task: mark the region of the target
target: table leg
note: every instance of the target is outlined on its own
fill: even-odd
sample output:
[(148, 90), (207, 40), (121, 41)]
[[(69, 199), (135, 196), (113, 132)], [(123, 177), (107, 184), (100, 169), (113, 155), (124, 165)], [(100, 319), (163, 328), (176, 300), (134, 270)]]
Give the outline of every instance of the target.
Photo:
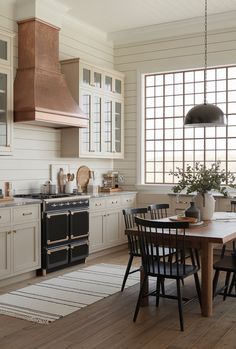
[(213, 289), (212, 285), (213, 273), (213, 243), (209, 243), (205, 242), (207, 243), (203, 243), (202, 247), (201, 264), (201, 286), (202, 312), (202, 316), (208, 317), (212, 315), (213, 299), (212, 295)]

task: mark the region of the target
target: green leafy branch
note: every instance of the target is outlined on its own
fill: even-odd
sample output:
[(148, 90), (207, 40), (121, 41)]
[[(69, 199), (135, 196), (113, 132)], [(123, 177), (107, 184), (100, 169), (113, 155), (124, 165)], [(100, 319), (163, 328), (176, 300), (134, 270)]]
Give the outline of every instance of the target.
[(197, 162), (194, 167), (188, 164), (187, 163), (186, 171), (178, 167), (175, 172), (171, 172), (169, 173), (178, 179), (178, 184), (172, 188), (174, 193), (178, 193), (185, 189), (186, 189), (187, 194), (194, 192), (197, 192), (203, 194), (209, 191), (213, 190), (217, 191), (225, 196), (228, 196), (227, 190), (227, 186), (234, 188), (236, 188), (235, 180), (236, 178), (231, 172), (227, 172), (220, 168), (220, 161), (212, 164), (210, 168), (206, 168), (206, 166)]

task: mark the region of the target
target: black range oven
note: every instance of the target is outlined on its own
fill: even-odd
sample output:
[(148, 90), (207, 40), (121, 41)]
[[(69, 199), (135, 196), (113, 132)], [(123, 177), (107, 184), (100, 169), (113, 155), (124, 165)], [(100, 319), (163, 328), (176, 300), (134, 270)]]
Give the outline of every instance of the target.
[(44, 195), (36, 194), (30, 196), (33, 198), (42, 198), (42, 272), (44, 276), (48, 272), (64, 268), (76, 264), (85, 262), (85, 258), (89, 255), (89, 196), (83, 195), (73, 195), (69, 196), (64, 194), (52, 195)]

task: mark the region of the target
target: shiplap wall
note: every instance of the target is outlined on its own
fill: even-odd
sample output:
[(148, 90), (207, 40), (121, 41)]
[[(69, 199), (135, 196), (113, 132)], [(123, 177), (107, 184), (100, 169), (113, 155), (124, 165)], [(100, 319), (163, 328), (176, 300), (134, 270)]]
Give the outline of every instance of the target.
[[(115, 65), (115, 69), (125, 73), (125, 159), (115, 161), (115, 168), (122, 169), (125, 176), (127, 185), (138, 184), (139, 179), (137, 175), (140, 166), (137, 161), (137, 156), (140, 150), (140, 138), (137, 129), (139, 124), (140, 108), (140, 89), (139, 76), (143, 73), (161, 72), (166, 71), (183, 70), (204, 66), (204, 42), (203, 33), (176, 37), (135, 43), (115, 45), (114, 49)], [(236, 64), (236, 27), (230, 29), (211, 32), (208, 31), (208, 66), (213, 66), (229, 64)], [(139, 204), (145, 203), (145, 189), (142, 188), (144, 197), (140, 193), (139, 198)], [(152, 187), (152, 193), (159, 192), (158, 187)]]
[[(14, 151), (13, 156), (0, 156), (0, 188), (3, 187), (3, 182), (8, 181), (12, 182), (15, 193), (26, 193), (30, 191), (36, 192), (40, 190), (42, 184), (50, 178), (50, 164), (68, 164), (70, 167), (70, 171), (75, 173), (80, 166), (85, 165), (96, 171), (100, 184), (102, 179), (102, 174), (113, 168), (113, 164), (111, 160), (85, 159), (66, 159), (60, 157), (60, 145), (61, 131), (56, 129), (20, 124), (14, 124)], [(71, 25), (64, 24), (60, 32), (60, 59), (79, 57), (92, 63), (107, 68), (113, 68), (113, 48), (111, 44), (94, 35), (90, 35), (88, 30), (79, 32)], [(17, 53), (17, 24), (14, 19), (14, 5), (6, 1), (0, 1), (0, 28), (15, 33), (14, 44), (14, 68), (16, 69), (18, 60)]]

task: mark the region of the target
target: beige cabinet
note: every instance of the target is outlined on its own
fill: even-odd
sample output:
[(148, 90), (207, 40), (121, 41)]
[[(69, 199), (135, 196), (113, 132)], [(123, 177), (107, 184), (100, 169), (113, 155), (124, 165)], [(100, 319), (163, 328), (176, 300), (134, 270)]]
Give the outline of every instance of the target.
[(130, 193), (128, 194), (122, 194), (112, 195), (104, 197), (92, 198), (90, 200), (89, 230), (90, 252), (94, 252), (102, 250), (107, 248), (116, 246), (125, 243), (127, 239), (124, 233), (124, 227), (122, 209), (128, 207), (136, 207), (136, 193)]
[(123, 74), (115, 71), (107, 71), (103, 68), (92, 66), (76, 58), (71, 60), (66, 60), (61, 62), (61, 66), (69, 87), (73, 96), (89, 119), (89, 124), (88, 128), (78, 129), (72, 128), (62, 130), (61, 153), (63, 157), (110, 158), (123, 158), (124, 154), (124, 106), (123, 87), (124, 83)]
[(4, 228), (0, 227), (0, 279), (5, 277), (9, 275), (11, 271), (11, 232), (10, 227), (5, 226), (7, 227)]
[(13, 74), (12, 51), (12, 37), (7, 33), (0, 31), (0, 155), (11, 155), (12, 151), (12, 142), (13, 120)]
[(0, 218), (4, 217), (4, 223), (1, 221), (0, 236), (0, 279), (17, 275), (26, 272), (38, 269), (41, 267), (41, 246), (40, 213), (40, 204), (35, 205), (26, 205), (18, 207), (4, 208), (0, 209)]
[(13, 227), (13, 272), (16, 273), (32, 270), (39, 267), (39, 256), (40, 252), (39, 248), (40, 244), (39, 237), (39, 222), (31, 223), (18, 225)]

